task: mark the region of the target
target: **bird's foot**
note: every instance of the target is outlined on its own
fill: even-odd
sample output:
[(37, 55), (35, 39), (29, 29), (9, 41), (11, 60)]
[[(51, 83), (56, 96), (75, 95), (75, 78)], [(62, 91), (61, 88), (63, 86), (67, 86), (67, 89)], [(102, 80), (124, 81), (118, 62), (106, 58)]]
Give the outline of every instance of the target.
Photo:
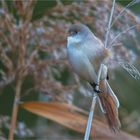
[(101, 90), (99, 89), (99, 85), (95, 83), (90, 83), (90, 84), (93, 88), (94, 92), (99, 93), (101, 93)]
[(101, 93), (101, 90), (99, 89), (99, 85), (96, 85), (94, 89), (94, 92), (99, 93)]

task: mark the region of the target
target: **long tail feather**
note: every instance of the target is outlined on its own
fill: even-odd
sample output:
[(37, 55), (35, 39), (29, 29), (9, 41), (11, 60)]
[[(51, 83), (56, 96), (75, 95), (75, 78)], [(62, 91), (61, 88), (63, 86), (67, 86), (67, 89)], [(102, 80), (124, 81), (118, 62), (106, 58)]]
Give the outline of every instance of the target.
[(100, 90), (103, 92), (99, 94), (99, 98), (100, 100), (105, 113), (106, 118), (110, 128), (115, 132), (117, 132), (119, 129), (121, 125), (118, 117), (118, 107), (116, 103), (116, 101), (112, 93), (111, 92), (110, 94), (111, 90), (109, 90), (108, 85), (106, 82), (108, 81), (105, 80), (101, 80), (100, 83)]

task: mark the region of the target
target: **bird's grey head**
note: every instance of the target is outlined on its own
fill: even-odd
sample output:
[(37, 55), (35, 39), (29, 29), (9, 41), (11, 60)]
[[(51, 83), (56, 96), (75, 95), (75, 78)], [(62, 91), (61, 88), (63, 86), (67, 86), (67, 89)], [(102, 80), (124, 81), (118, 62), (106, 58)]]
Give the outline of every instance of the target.
[(92, 35), (93, 35), (89, 28), (85, 25), (81, 24), (75, 24), (71, 25), (71, 26), (68, 31), (69, 33), (68, 40), (68, 44), (73, 44), (82, 43), (82, 40), (83, 42), (86, 38), (87, 39)]

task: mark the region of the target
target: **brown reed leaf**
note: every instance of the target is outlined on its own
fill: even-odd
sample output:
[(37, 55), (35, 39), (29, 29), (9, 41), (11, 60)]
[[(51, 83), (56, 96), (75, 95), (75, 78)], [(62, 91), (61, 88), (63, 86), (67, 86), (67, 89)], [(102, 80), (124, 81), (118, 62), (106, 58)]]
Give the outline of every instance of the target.
[[(87, 112), (73, 105), (68, 104), (64, 103), (54, 102), (28, 102), (21, 104), (21, 107), (33, 113), (43, 117), (47, 118), (60, 124), (68, 128), (73, 130), (84, 134), (85, 132), (86, 125), (87, 121)], [(101, 138), (111, 140), (115, 140), (113, 139), (120, 140), (126, 140), (124, 139), (131, 140), (140, 140), (140, 139), (130, 135), (124, 132), (120, 131), (120, 133), (116, 134), (112, 133), (109, 129), (107, 125), (102, 122), (97, 118), (95, 118), (92, 124), (91, 137), (93, 137), (101, 139)]]

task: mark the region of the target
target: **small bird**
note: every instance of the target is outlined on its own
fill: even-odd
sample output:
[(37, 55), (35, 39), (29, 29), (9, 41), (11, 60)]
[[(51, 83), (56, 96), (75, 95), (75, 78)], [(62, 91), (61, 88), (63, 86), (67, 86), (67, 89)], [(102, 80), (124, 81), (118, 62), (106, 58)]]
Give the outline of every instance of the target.
[[(118, 117), (118, 113), (119, 101), (110, 86), (108, 82), (108, 69), (106, 65), (104, 64), (104, 60), (109, 57), (110, 52), (109, 49), (105, 48), (104, 45), (100, 39), (96, 37), (86, 25), (80, 24), (72, 24), (68, 31), (69, 35), (67, 39), (67, 49), (68, 59), (75, 73), (81, 78), (89, 82), (93, 89), (97, 94), (99, 103), (102, 110), (105, 115), (110, 128), (115, 132), (118, 131), (121, 125)], [(98, 82), (98, 72), (101, 64), (103, 64), (103, 69), (102, 70), (99, 85)]]

